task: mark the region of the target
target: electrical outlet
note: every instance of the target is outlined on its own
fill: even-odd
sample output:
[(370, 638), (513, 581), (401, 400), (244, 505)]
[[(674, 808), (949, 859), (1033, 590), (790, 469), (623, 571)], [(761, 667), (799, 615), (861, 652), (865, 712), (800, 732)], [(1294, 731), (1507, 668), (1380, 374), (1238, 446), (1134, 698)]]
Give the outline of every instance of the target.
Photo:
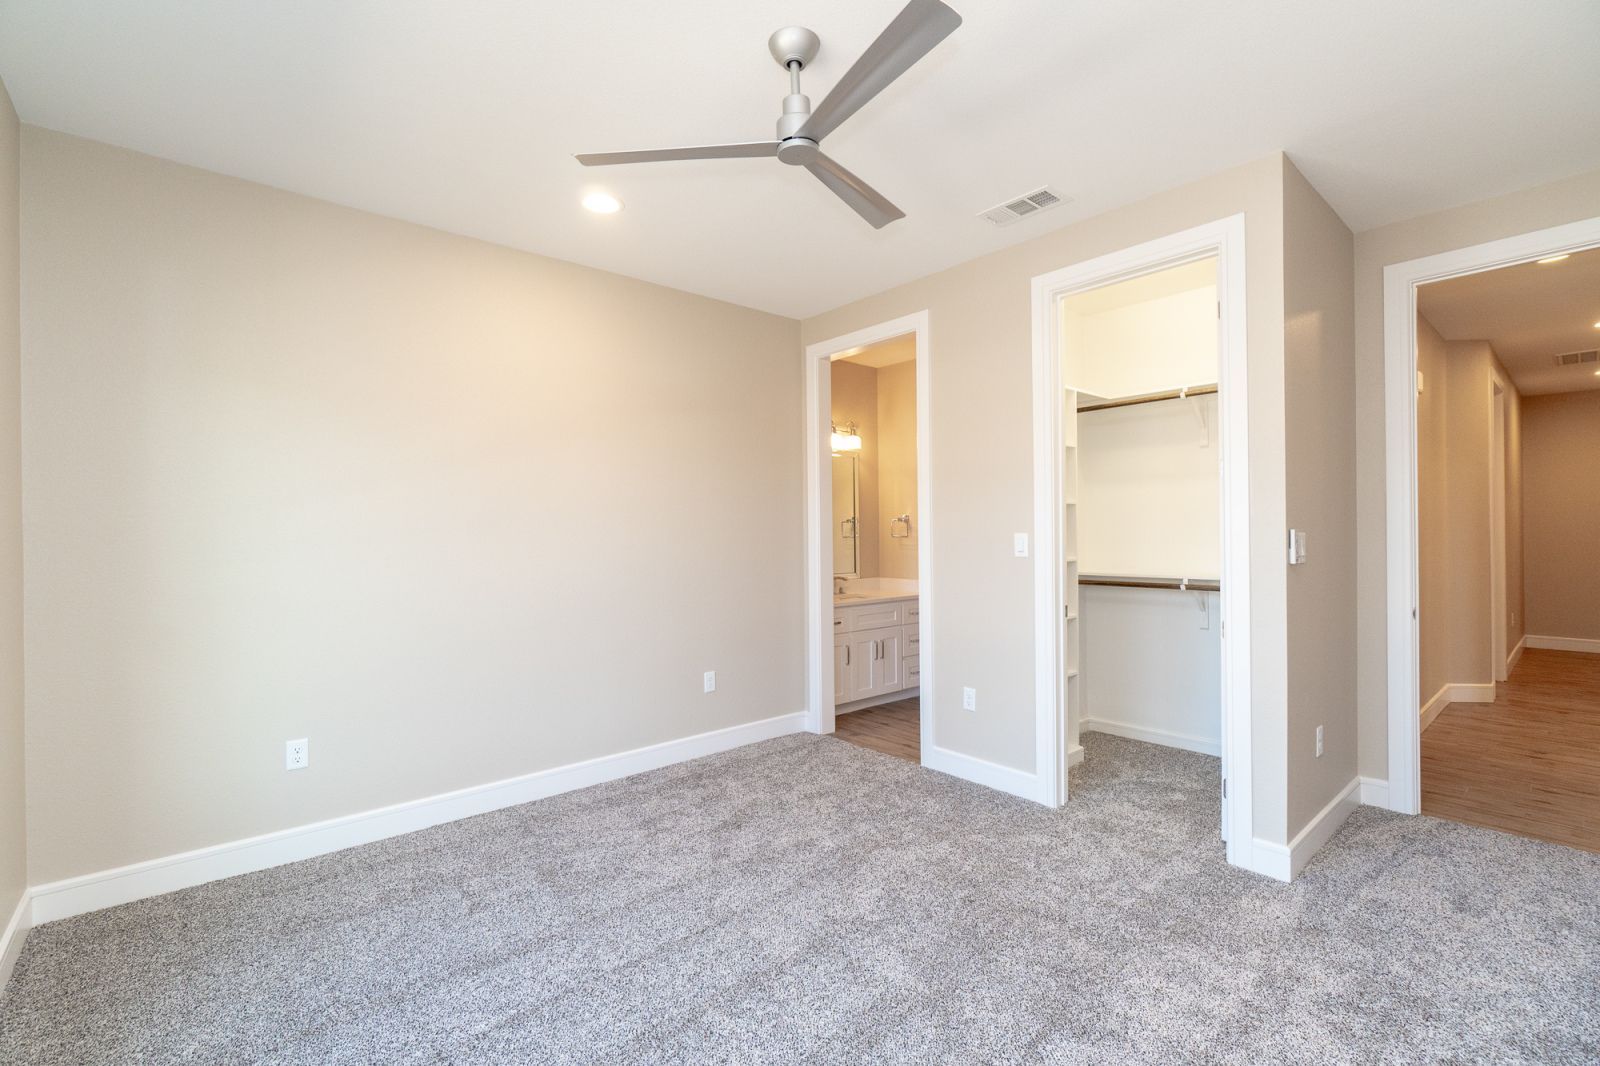
[(302, 738), (300, 739), (287, 741), (285, 754), (286, 770), (294, 770), (307, 768), (309, 760), (309, 752), (308, 739)]
[(963, 709), (969, 711), (975, 711), (976, 707), (976, 696), (975, 689), (971, 687), (963, 687), (962, 701)]
[(1315, 736), (1315, 756), (1319, 758), (1323, 756), (1324, 752), (1324, 727), (1320, 725), (1316, 727)]
[(705, 693), (713, 693), (716, 689), (716, 674), (714, 670), (705, 672), (703, 681)]

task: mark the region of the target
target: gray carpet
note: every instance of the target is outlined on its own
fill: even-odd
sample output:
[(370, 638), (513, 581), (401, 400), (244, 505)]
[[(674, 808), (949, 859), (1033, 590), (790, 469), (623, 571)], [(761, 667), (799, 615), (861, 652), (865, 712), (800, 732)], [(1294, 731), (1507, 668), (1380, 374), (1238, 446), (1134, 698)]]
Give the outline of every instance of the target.
[(1450, 823), (1362, 809), (1292, 887), (1227, 868), (1216, 839), (1216, 760), (1092, 734), (1069, 808), (1055, 813), (829, 738), (795, 736), (306, 862), (44, 926), (33, 931), (0, 1007), (0, 1063), (257, 1062), (1247, 1062), (1508, 1061), (1593, 1063), (1600, 1059), (1600, 856)]

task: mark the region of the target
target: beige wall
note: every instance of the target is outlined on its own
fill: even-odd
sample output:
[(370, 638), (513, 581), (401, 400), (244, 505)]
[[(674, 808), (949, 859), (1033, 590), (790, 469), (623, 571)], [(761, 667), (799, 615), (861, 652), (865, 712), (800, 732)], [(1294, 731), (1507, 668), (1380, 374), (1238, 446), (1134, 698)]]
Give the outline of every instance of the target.
[[(23, 134), (26, 620), (30, 879), (37, 884), (799, 710), (803, 706), (801, 362), (796, 322), (383, 218), (27, 126)], [(311, 767), (285, 772), (284, 741), (309, 736)], [(701, 671), (718, 670), (718, 692), (701, 694)]]
[(1418, 316), (1418, 356), (1426, 387), (1418, 400), (1418, 506), (1419, 626), (1421, 637), (1419, 705), (1425, 706), (1445, 684), (1491, 684), (1496, 679), (1492, 647), (1491, 531), (1493, 382), (1496, 376), (1507, 388), (1505, 536), (1507, 561), (1506, 594), (1508, 649), (1521, 637), (1510, 628), (1510, 614), (1521, 616), (1521, 517), (1517, 498), (1520, 492), (1517, 408), (1521, 398), (1491, 346), (1485, 341), (1445, 341), (1423, 315)]
[(1600, 392), (1592, 391), (1531, 397), (1523, 399), (1523, 443), (1526, 568), (1526, 632), (1540, 636), (1600, 640), (1600, 498), (1600, 471), (1594, 460), (1600, 453)]
[[(1353, 238), (1349, 229), (1304, 177), (1285, 159), (1284, 176), (1285, 421), (1287, 429), (1287, 526), (1307, 532), (1307, 561), (1288, 569), (1288, 831), (1291, 838), (1356, 778), (1358, 746), (1354, 671), (1356, 636), (1355, 598), (1351, 580), (1355, 567), (1355, 496), (1353, 309)], [(1324, 732), (1324, 755), (1316, 756), (1317, 727)]]
[(25, 823), (22, 616), (22, 563), (20, 409), (19, 122), (4, 86), (0, 84), (0, 932), (9, 923), (27, 882)]
[(833, 423), (842, 430), (850, 423), (855, 422), (862, 440), (862, 448), (856, 453), (858, 489), (858, 577), (879, 577), (879, 489), (878, 370), (837, 359), (831, 365), (831, 407)]
[(1357, 509), (1358, 700), (1361, 716), (1361, 774), (1379, 779), (1387, 779), (1387, 657), (1385, 506), (1385, 430), (1382, 280), (1385, 266), (1552, 226), (1600, 216), (1600, 171), (1595, 171), (1502, 197), (1457, 207), (1358, 234), (1355, 241)]
[(1420, 658), (1419, 706), (1424, 705), (1445, 685), (1450, 684), (1451, 652), (1449, 616), (1451, 570), (1449, 536), (1449, 453), (1447, 429), (1450, 394), (1448, 344), (1427, 319), (1418, 314), (1418, 367), (1424, 386), (1417, 400), (1418, 528), (1418, 571)]
[[(1245, 214), (1248, 267), (1248, 313), (1254, 742), (1258, 756), (1254, 784), (1255, 833), (1264, 840), (1287, 841), (1287, 730), (1284, 401), (1283, 159), (1277, 154), (1119, 209), (1042, 234), (1038, 238), (809, 319), (802, 326), (807, 342), (821, 341), (922, 309), (929, 310), (931, 391), (933, 531), (939, 547), (932, 562), (938, 687), (923, 694), (923, 707), (932, 717), (936, 745), (1031, 773), (1034, 768), (1033, 560), (1013, 557), (1012, 534), (1033, 526), (1030, 282), (1037, 275), (1237, 213)], [(977, 689), (978, 712), (961, 711), (961, 687)]]
[[(877, 372), (877, 420), (879, 447), (878, 480), (879, 504), (878, 524), (880, 577), (914, 579), (918, 578), (917, 535), (919, 531), (917, 485), (916, 407), (916, 364), (912, 360), (880, 368)], [(903, 514), (912, 515), (909, 536), (891, 537), (891, 519)]]

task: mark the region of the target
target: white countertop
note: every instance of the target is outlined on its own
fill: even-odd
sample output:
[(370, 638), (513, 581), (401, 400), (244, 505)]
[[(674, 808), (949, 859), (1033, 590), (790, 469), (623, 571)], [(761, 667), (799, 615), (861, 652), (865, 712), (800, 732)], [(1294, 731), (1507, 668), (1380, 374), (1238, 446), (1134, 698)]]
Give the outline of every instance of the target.
[(844, 607), (896, 601), (915, 601), (918, 597), (918, 582), (914, 579), (871, 578), (846, 581), (844, 594), (834, 594), (835, 607)]

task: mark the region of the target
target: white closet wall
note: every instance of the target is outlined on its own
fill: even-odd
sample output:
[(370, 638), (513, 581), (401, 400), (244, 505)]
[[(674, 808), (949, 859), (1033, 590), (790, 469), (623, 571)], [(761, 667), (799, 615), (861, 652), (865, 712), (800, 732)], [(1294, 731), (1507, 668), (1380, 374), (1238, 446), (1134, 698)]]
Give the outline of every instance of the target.
[(1083, 574), (1216, 579), (1220, 573), (1220, 508), (1218, 452), (1216, 436), (1217, 398), (1214, 394), (1078, 414), (1079, 472), (1078, 544)]
[(1221, 690), (1220, 595), (1209, 593), (1085, 586), (1080, 591), (1082, 676), (1084, 687), (1084, 730), (1108, 732), (1214, 755), (1220, 754)]

